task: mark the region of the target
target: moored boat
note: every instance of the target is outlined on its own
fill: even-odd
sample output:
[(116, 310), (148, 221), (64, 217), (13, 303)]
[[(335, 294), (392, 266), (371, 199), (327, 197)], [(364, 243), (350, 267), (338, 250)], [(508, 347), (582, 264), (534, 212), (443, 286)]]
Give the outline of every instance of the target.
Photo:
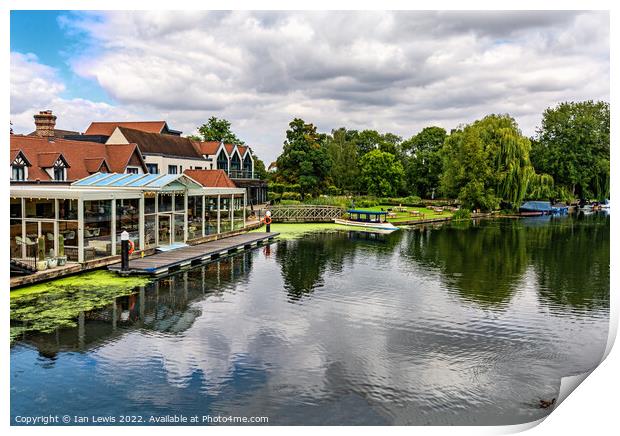
[(555, 214), (564, 214), (568, 213), (568, 208), (565, 204), (554, 206), (550, 202), (546, 201), (528, 201), (523, 203), (519, 209), (520, 214), (524, 216), (552, 215)]
[(387, 212), (369, 211), (352, 209), (347, 211), (348, 219), (340, 218), (334, 220), (335, 223), (348, 226), (360, 227), (373, 230), (374, 231), (391, 232), (399, 229), (387, 221)]

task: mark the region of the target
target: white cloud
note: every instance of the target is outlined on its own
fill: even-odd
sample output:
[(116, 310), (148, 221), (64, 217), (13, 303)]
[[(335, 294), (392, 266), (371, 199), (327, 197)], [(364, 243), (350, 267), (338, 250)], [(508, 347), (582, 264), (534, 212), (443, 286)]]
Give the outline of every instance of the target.
[(91, 121), (97, 119), (133, 119), (137, 114), (120, 107), (116, 107), (106, 103), (96, 102), (80, 98), (67, 99), (60, 97), (65, 87), (54, 68), (39, 63), (36, 55), (11, 52), (11, 120), (15, 133), (28, 133), (34, 130), (34, 124), (33, 115), (41, 110), (50, 109), (57, 115), (57, 128), (69, 130), (84, 131)]
[[(94, 79), (118, 104), (118, 108), (94, 106), (99, 110), (85, 116), (83, 130), (91, 119), (116, 119), (134, 114), (139, 118), (167, 119), (172, 127), (190, 133), (210, 116), (229, 118), (237, 134), (251, 144), (263, 159), (270, 162), (280, 152), (288, 122), (300, 116), (325, 131), (342, 126), (353, 128), (374, 128), (408, 137), (429, 124), (437, 124), (449, 129), (491, 113), (509, 113), (516, 117), (525, 134), (533, 134), (544, 108), (566, 100), (609, 99), (609, 14), (604, 12), (523, 11), (519, 12), (208, 12), (118, 12), (69, 14), (60, 21), (67, 31), (85, 35), (88, 49), (72, 58), (73, 69), (79, 75)], [(21, 80), (11, 84), (16, 108), (41, 106), (32, 86)], [(43, 68), (31, 76), (62, 87), (49, 70)], [(57, 96), (63, 89), (49, 90)]]

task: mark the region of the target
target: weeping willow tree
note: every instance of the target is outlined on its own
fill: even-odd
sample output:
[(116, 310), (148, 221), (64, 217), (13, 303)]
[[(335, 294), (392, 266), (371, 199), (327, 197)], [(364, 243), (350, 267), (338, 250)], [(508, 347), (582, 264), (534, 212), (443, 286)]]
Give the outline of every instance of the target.
[(536, 174), (529, 157), (531, 146), (529, 139), (523, 136), (514, 119), (507, 115), (491, 115), (454, 131), (445, 142), (443, 149), (444, 161), (444, 174), (442, 178), (442, 187), (447, 194), (457, 196), (466, 208), (494, 209), (501, 203), (507, 203), (517, 208), (525, 198), (531, 195), (545, 197), (551, 192), (553, 181), (549, 176)]

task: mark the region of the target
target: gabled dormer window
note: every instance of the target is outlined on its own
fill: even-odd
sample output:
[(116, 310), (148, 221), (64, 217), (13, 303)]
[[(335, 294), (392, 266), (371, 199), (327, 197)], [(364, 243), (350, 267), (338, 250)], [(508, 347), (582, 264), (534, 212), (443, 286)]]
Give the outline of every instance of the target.
[(66, 169), (67, 165), (64, 159), (63, 159), (61, 155), (54, 163), (53, 168), (53, 177), (55, 181), (66, 181)]
[(12, 174), (11, 179), (17, 181), (22, 181), (26, 180), (25, 173), (25, 166), (17, 166), (13, 165), (12, 168)]
[(28, 174), (28, 167), (30, 164), (20, 150), (11, 165), (11, 180), (18, 181), (23, 181), (27, 180)]
[(65, 172), (65, 168), (61, 167), (55, 167), (53, 171), (54, 173), (54, 180), (57, 181), (65, 181), (66, 179)]

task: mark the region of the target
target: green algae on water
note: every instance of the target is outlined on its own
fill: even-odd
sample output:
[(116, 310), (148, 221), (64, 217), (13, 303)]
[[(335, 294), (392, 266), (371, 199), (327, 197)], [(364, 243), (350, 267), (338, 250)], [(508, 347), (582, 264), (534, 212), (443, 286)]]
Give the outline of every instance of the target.
[(51, 332), (60, 327), (75, 327), (77, 317), (79, 313), (108, 305), (117, 297), (131, 294), (136, 287), (145, 286), (150, 280), (143, 277), (122, 277), (107, 271), (94, 271), (26, 287), (11, 292), (10, 301), (12, 326), (11, 331), (11, 338), (28, 331)]
[[(280, 233), (279, 238), (284, 240), (289, 239), (296, 239), (300, 238), (305, 234), (316, 232), (352, 231), (367, 231), (372, 233), (373, 229), (366, 229), (362, 227), (342, 225), (343, 224), (329, 223), (275, 223), (271, 225), (271, 231)], [(264, 232), (266, 228), (262, 227), (251, 231), (252, 232)]]

